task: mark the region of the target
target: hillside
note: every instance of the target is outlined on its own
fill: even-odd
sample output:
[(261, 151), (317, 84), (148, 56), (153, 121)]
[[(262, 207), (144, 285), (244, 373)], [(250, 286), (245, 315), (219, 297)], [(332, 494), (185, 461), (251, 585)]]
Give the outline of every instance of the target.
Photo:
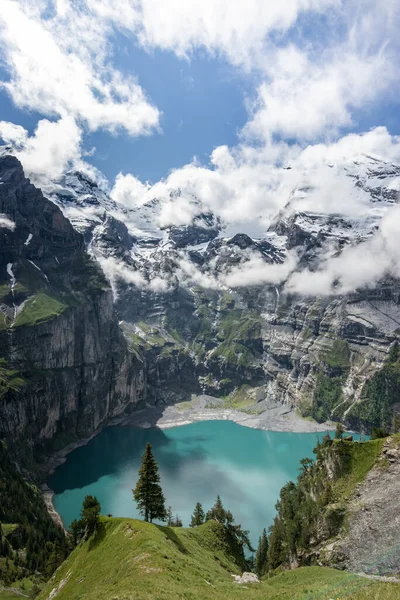
[(277, 505), (277, 512), (270, 538), (269, 567), (273, 569), (282, 565), (289, 567), (312, 564), (333, 566), (355, 572), (369, 573), (375, 575), (397, 575), (400, 570), (400, 552), (398, 542), (400, 531), (400, 522), (398, 518), (400, 507), (399, 483), (400, 455), (400, 435), (389, 438), (360, 442), (324, 439), (315, 449), (316, 458), (315, 462), (303, 459), (297, 483), (290, 482), (282, 488)]
[[(289, 410), (295, 407), (304, 415), (323, 422), (330, 418), (343, 421), (353, 429), (370, 431), (373, 424), (393, 429), (393, 419), (398, 410), (397, 399), (383, 391), (383, 406), (377, 406), (377, 388), (398, 388), (397, 368), (386, 367), (392, 378), (389, 387), (382, 382), (386, 375), (375, 377), (385, 363), (391, 346), (398, 337), (400, 318), (398, 281), (386, 276), (374, 287), (345, 283), (346, 273), (339, 270), (335, 283), (311, 291), (290, 289), (284, 276), (269, 280), (265, 273), (293, 272), (298, 274), (310, 268), (312, 272), (323, 272), (331, 258), (343, 255), (352, 247), (361, 246), (379, 234), (382, 218), (398, 201), (397, 189), (400, 167), (378, 157), (366, 154), (325, 166), (325, 175), (335, 188), (345, 183), (349, 204), (362, 202), (364, 209), (357, 217), (342, 206), (343, 214), (335, 203), (323, 213), (310, 212), (307, 207), (319, 190), (312, 185), (312, 173), (307, 173), (289, 189), (286, 206), (270, 220), (264, 218), (264, 228), (245, 219), (229, 222), (215, 215), (202, 199), (179, 189), (171, 189), (169, 194), (151, 199), (144, 197), (132, 208), (117, 203), (86, 174), (70, 171), (45, 192), (60, 208), (76, 230), (83, 234), (89, 253), (98, 261), (113, 286), (116, 310), (132, 352), (143, 359), (147, 379), (146, 402), (161, 405), (189, 400), (194, 392), (224, 399), (225, 407), (241, 405), (239, 409), (268, 416), (277, 405)], [(177, 226), (164, 216), (178, 210), (186, 206), (187, 221)]]
[(175, 600), (179, 599), (202, 600), (221, 598), (247, 598), (256, 600), (286, 598), (295, 600), (340, 598), (345, 597), (351, 600), (393, 600), (398, 597), (399, 586), (395, 584), (379, 583), (350, 574), (326, 568), (312, 567), (284, 573), (256, 584), (239, 585), (234, 583), (232, 575), (241, 572), (219, 536), (217, 523), (211, 522), (194, 529), (160, 527), (131, 519), (104, 518), (102, 529), (95, 538), (79, 545), (56, 573), (39, 596), (39, 600), (99, 600)]
[(58, 207), (50, 201), (26, 178), (20, 162), (13, 156), (0, 156), (0, 210), (7, 218), (7, 226), (0, 227), (0, 437), (16, 448), (29, 466), (42, 455), (75, 440), (91, 435), (111, 417), (121, 414), (138, 401), (143, 389), (142, 366), (128, 351), (126, 343), (119, 329), (110, 286), (98, 265), (86, 252), (83, 236), (77, 233)]
[[(4, 586), (14, 586), (21, 591), (31, 591), (48, 578), (67, 556), (69, 551), (69, 544), (63, 530), (52, 521), (40, 491), (32, 481), (28, 481), (18, 469), (0, 440), (0, 589)], [(0, 599), (3, 598), (0, 591)]]

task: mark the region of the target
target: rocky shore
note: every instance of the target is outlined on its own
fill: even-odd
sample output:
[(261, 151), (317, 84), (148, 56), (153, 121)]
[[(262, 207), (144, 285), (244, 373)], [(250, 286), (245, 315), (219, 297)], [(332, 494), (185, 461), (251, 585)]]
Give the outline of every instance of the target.
[(190, 424), (197, 421), (218, 420), (230, 420), (240, 425), (256, 429), (276, 431), (302, 433), (323, 432), (335, 429), (335, 423), (329, 422), (320, 424), (315, 421), (302, 418), (297, 411), (278, 403), (270, 403), (259, 410), (243, 410), (227, 407), (225, 401), (206, 395), (193, 395), (191, 402), (184, 402), (160, 408), (149, 408), (136, 411), (121, 421), (121, 424), (145, 428), (157, 427), (165, 429)]

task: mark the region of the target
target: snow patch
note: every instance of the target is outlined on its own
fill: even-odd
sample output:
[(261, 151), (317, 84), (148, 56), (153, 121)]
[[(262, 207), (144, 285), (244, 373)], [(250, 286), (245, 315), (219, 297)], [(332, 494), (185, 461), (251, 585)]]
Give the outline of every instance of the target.
[(39, 271), (40, 271), (45, 278), (48, 283), (49, 283), (49, 280), (46, 274), (32, 261), (28, 259), (28, 263), (29, 262)]
[(0, 228), (4, 228), (14, 231), (14, 230), (16, 226), (15, 222), (8, 218), (5, 214), (1, 213), (0, 214)]

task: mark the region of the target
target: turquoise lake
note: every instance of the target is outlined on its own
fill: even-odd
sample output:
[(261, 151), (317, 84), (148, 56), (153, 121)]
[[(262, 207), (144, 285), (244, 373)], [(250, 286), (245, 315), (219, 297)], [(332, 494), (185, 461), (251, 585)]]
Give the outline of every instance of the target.
[(229, 421), (205, 421), (169, 429), (144, 429), (120, 426), (107, 428), (85, 446), (78, 448), (68, 455), (66, 462), (58, 468), (48, 481), (50, 488), (55, 491), (54, 504), (67, 527), (78, 516), (85, 495), (90, 494), (97, 496), (100, 501), (103, 515), (110, 513), (115, 516), (140, 517), (132, 498), (132, 492), (137, 480), (143, 452), (147, 441), (152, 444), (154, 454), (160, 468), (161, 482), (167, 505), (173, 506), (173, 511), (181, 516), (184, 526), (188, 526), (191, 514), (197, 501), (201, 502), (206, 511), (212, 505), (219, 493), (226, 508), (231, 510), (237, 522), (250, 531), (252, 541), (256, 543), (263, 527), (267, 528), (272, 522), (275, 511), (274, 507), (281, 488), (287, 481), (296, 479), (300, 458), (314, 457), (312, 450), (316, 444), (318, 436), (322, 439), (323, 434), (264, 431), (244, 427)]

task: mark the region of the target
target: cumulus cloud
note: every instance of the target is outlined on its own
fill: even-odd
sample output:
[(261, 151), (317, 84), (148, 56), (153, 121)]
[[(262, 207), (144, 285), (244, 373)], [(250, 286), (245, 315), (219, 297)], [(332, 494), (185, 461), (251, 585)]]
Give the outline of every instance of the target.
[(323, 60), (310, 60), (306, 53), (292, 46), (278, 51), (275, 55), (272, 66), (268, 68), (268, 80), (262, 83), (258, 91), (258, 97), (253, 107), (253, 116), (244, 129), (244, 134), (251, 137), (267, 139), (276, 134), (288, 139), (314, 140), (319, 136), (335, 135), (344, 127), (350, 127), (353, 123), (352, 110), (365, 106), (382, 92), (396, 76), (394, 70), (383, 52), (366, 57), (344, 47), (335, 49), (333, 58), (330, 55)]
[[(210, 158), (211, 164), (209, 168), (194, 162), (174, 171), (165, 179), (152, 186), (141, 184), (134, 176), (120, 174), (111, 193), (113, 198), (129, 206), (141, 204), (157, 197), (165, 199), (165, 222), (173, 219), (180, 224), (189, 224), (194, 216), (184, 199), (185, 192), (198, 198), (218, 216), (228, 223), (239, 222), (245, 229), (246, 223), (258, 225), (260, 233), (268, 227), (276, 214), (284, 208), (288, 213), (303, 210), (307, 210), (329, 214), (338, 213), (351, 216), (363, 213), (369, 200), (368, 194), (356, 187), (351, 179), (345, 175), (343, 168), (347, 162), (354, 166), (352, 161), (366, 154), (400, 163), (400, 136), (393, 136), (382, 126), (363, 134), (349, 134), (332, 143), (309, 145), (304, 148), (297, 144), (275, 143), (254, 147), (244, 143), (232, 148), (221, 146), (215, 149)], [(182, 190), (182, 198), (170, 199), (170, 192), (178, 188)]]
[(112, 21), (118, 26), (129, 30), (136, 34), (141, 44), (148, 49), (156, 47), (174, 52), (179, 56), (190, 56), (195, 49), (202, 48), (212, 54), (221, 53), (234, 63), (244, 65), (251, 68), (263, 50), (267, 35), (274, 33), (283, 33), (294, 25), (299, 16), (308, 13), (317, 13), (340, 5), (340, 0), (287, 0), (272, 3), (261, 0), (249, 0), (245, 3), (237, 1), (227, 2), (223, 0), (204, 0), (200, 3), (196, 0), (171, 0), (167, 2), (160, 0), (128, 0), (115, 2), (114, 0), (86, 0), (87, 5), (99, 15)]
[(286, 282), (285, 290), (303, 295), (342, 295), (362, 288), (375, 286), (379, 280), (388, 275), (395, 277), (400, 277), (400, 253), (398, 243), (400, 232), (400, 206), (393, 206), (382, 219), (379, 230), (372, 238), (357, 245), (347, 247), (338, 255), (328, 257), (324, 260), (316, 271), (304, 270), (293, 272)]
[(17, 125), (13, 123), (4, 121), (0, 121), (0, 138), (7, 144), (11, 144), (19, 147), (25, 143), (28, 137), (28, 133), (26, 129), (21, 126)]
[(48, 179), (57, 178), (68, 168), (81, 161), (81, 141), (82, 133), (72, 116), (66, 116), (54, 122), (44, 119), (39, 122), (37, 128), (31, 137), (25, 129), (8, 122), (0, 121), (0, 137), (6, 142), (15, 146), (14, 153), (21, 162), (27, 175), (33, 178), (37, 184), (45, 184)]
[(151, 133), (159, 124), (160, 111), (147, 100), (144, 92), (133, 76), (122, 74), (109, 63), (107, 53), (109, 49), (108, 40), (111, 31), (106, 21), (97, 18), (82, 9), (82, 5), (65, 0), (56, 4), (53, 16), (49, 16), (49, 3), (35, 0), (3, 0), (0, 15), (0, 49), (5, 68), (9, 71), (10, 79), (2, 84), (18, 107), (33, 110), (52, 117), (70, 117), (82, 120), (91, 131), (102, 128), (112, 131), (123, 129), (133, 136)]
[(131, 174), (126, 175), (119, 173), (116, 178), (112, 192), (112, 196), (115, 201), (124, 205), (130, 208), (133, 208), (141, 204), (147, 200), (148, 193), (151, 188), (150, 184), (143, 184), (138, 178)]

